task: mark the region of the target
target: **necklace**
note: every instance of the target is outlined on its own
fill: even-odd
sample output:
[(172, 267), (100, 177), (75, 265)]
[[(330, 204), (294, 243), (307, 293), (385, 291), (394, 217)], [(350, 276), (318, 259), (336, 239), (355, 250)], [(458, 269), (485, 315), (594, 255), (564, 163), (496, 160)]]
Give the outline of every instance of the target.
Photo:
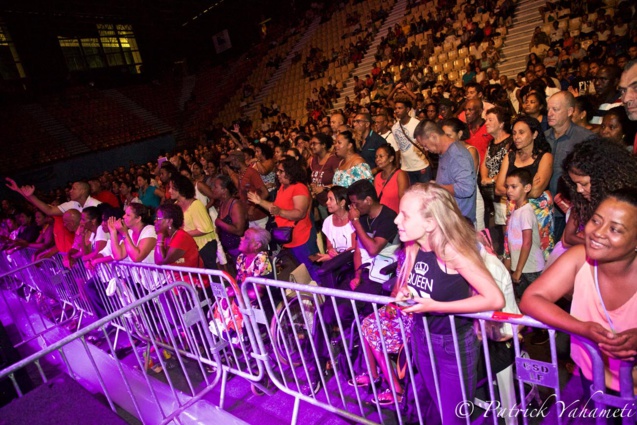
[(370, 216), (368, 213), (367, 218), (367, 222), (369, 230), (371, 230), (372, 226), (372, 225), (376, 219), (381, 214), (376, 215), (370, 222)]
[(381, 178), (382, 176), (383, 180), (388, 180), (388, 178), (392, 176), (393, 173), (396, 168), (397, 167), (392, 167), (391, 170), (383, 170), (382, 173)]
[(334, 217), (339, 224), (344, 223), (348, 221), (348, 215), (346, 211), (343, 213), (345, 214), (339, 215), (336, 213), (335, 212)]

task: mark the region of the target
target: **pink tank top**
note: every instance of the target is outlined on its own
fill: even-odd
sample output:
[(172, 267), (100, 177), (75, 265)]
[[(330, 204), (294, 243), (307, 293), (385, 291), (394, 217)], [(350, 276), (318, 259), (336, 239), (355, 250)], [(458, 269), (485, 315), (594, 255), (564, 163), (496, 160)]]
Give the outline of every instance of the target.
[[(572, 316), (584, 322), (597, 322), (605, 328), (611, 330), (607, 320), (595, 286), (593, 266), (586, 261), (576, 275), (571, 312)], [(617, 333), (630, 329), (637, 328), (637, 292), (625, 303), (617, 309), (608, 311), (615, 329)], [(578, 336), (571, 335), (571, 356), (573, 360), (580, 368), (587, 379), (592, 380), (592, 364), (584, 343)], [(619, 391), (619, 374), (620, 360), (604, 357), (604, 361), (606, 365), (605, 376), (606, 387)], [(634, 390), (637, 395), (637, 369), (633, 368), (633, 374)]]

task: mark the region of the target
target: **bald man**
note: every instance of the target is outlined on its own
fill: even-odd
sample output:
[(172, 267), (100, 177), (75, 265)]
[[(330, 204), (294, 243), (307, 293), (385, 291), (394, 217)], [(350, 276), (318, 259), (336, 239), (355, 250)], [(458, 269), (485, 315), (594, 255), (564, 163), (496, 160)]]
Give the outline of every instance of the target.
[(52, 216), (60, 216), (70, 209), (74, 209), (80, 212), (87, 207), (99, 205), (101, 202), (90, 196), (90, 187), (88, 183), (80, 181), (74, 182), (69, 192), (69, 201), (56, 206), (49, 205), (39, 199), (34, 195), (35, 187), (31, 185), (27, 185), (19, 187), (13, 179), (6, 178), (8, 188), (20, 194), (28, 201), (47, 215)]
[(466, 141), (469, 145), (474, 146), (478, 151), (481, 164), (482, 163), (486, 154), (489, 144), (494, 138), (487, 132), (483, 115), (483, 102), (479, 99), (475, 98), (468, 100), (465, 104), (465, 112), (466, 122), (469, 129), (469, 137)]
[(345, 125), (346, 120), (344, 115), (342, 113), (336, 112), (337, 113), (333, 113), (330, 117), (330, 126), (332, 130), (333, 136), (334, 137), (339, 134), (341, 126)]
[[(559, 185), (563, 171), (562, 164), (567, 155), (571, 152), (576, 144), (593, 137), (593, 133), (586, 129), (571, 122), (575, 104), (575, 98), (569, 91), (561, 91), (551, 96), (548, 100), (548, 109), (547, 118), (550, 128), (544, 132), (547, 141), (551, 147), (551, 152), (553, 155), (553, 171), (548, 188), (553, 196), (564, 190)], [(554, 208), (554, 241), (560, 241), (565, 225), (565, 218), (559, 208)]]
[[(630, 121), (637, 121), (637, 59), (634, 59), (627, 63), (621, 76), (619, 84), (620, 97)], [(637, 134), (635, 137), (633, 148), (633, 153), (637, 154)]]
[(48, 249), (37, 254), (34, 260), (37, 260), (51, 257), (58, 253), (67, 253), (71, 248), (73, 244), (76, 230), (78, 229), (81, 219), (81, 213), (76, 209), (69, 209), (62, 214), (54, 216), (53, 232), (55, 245)]

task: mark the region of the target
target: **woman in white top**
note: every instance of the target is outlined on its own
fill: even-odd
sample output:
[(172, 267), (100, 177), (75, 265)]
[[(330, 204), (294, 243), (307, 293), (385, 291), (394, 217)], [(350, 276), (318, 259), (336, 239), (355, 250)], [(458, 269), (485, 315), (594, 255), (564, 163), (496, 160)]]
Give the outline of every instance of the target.
[(326, 206), (330, 214), (323, 222), (322, 230), (326, 237), (327, 247), (326, 254), (318, 254), (317, 261), (322, 262), (330, 260), (345, 251), (354, 250), (356, 239), (356, 233), (348, 217), (347, 206), (347, 189), (339, 186), (332, 186), (328, 193)]
[(347, 209), (347, 189), (340, 186), (332, 186), (329, 191), (326, 205), (330, 215), (324, 220), (322, 230), (325, 236), (326, 242), (326, 254), (317, 254), (316, 261), (322, 264), (318, 272), (320, 286), (336, 288), (340, 279), (346, 273), (354, 270), (353, 259), (354, 249), (356, 245), (356, 233), (349, 219)]
[(126, 207), (123, 219), (109, 218), (108, 225), (112, 252), (114, 260), (129, 262), (154, 264), (154, 260), (153, 251), (156, 244), (156, 233), (151, 218), (150, 210), (142, 204), (134, 203)]

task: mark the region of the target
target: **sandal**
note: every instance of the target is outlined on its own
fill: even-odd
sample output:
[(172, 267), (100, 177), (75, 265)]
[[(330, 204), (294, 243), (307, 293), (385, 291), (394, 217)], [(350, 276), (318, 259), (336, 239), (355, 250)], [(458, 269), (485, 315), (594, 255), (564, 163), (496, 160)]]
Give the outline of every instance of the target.
[[(384, 407), (390, 406), (394, 405), (395, 401), (392, 394), (391, 389), (386, 389), (378, 394), (378, 397), (372, 399), (372, 403), (378, 404), (379, 406)], [(396, 393), (397, 398), (396, 402), (401, 403), (403, 399), (403, 393)]]
[(358, 375), (353, 379), (348, 380), (348, 385), (355, 387), (363, 387), (368, 386), (373, 383), (376, 387), (381, 381), (380, 375), (372, 381), (367, 373), (363, 373)]

